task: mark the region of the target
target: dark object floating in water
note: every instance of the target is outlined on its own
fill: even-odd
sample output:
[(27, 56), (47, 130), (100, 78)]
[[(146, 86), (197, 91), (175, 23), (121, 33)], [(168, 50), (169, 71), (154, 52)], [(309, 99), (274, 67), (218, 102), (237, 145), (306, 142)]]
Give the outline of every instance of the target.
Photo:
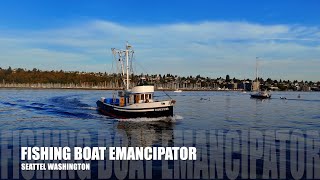
[(285, 97), (280, 97), (280, 99), (288, 99)]
[(210, 101), (210, 97), (208, 98), (200, 98), (200, 100), (205, 100)]
[(301, 98), (300, 94), (299, 93), (298, 98)]
[(252, 94), (251, 93), (251, 98), (262, 99), (267, 99), (271, 98), (271, 94), (268, 93), (263, 91), (259, 91), (258, 93)]

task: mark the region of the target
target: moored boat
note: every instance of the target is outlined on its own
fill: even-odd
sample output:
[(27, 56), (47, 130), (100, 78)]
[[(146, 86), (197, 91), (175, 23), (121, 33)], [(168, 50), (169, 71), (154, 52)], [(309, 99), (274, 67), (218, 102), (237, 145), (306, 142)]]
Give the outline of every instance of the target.
[(267, 92), (263, 91), (259, 91), (259, 92), (252, 94), (251, 93), (251, 98), (262, 99), (266, 99), (271, 98), (271, 94), (270, 94)]
[(260, 88), (260, 83), (258, 79), (258, 56), (256, 59), (256, 78), (257, 92), (252, 94), (251, 93), (251, 98), (262, 99), (266, 99), (271, 98), (271, 94), (269, 92), (265, 91), (261, 91)]

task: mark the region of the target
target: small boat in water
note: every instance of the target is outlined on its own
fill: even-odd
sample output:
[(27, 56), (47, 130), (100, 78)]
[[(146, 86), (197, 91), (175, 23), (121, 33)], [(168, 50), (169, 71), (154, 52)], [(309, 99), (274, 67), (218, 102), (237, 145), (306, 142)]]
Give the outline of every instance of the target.
[(147, 82), (146, 78), (141, 78), (137, 85), (130, 87), (129, 71), (132, 60), (134, 50), (133, 52), (130, 45), (127, 44), (125, 50), (118, 50), (113, 48), (112, 51), (118, 63), (120, 63), (121, 71), (120, 70), (123, 80), (124, 90), (118, 91), (118, 97), (114, 96), (110, 98), (101, 97), (101, 99), (96, 102), (99, 111), (103, 114), (114, 117), (119, 118), (132, 118), (149, 117), (153, 118), (160, 117), (173, 117), (173, 107), (176, 101), (172, 99), (159, 101), (154, 99), (154, 86)]
[(251, 98), (262, 99), (266, 99), (271, 98), (271, 94), (265, 91), (259, 91), (259, 92), (252, 94), (251, 93)]
[(178, 93), (182, 92), (182, 90), (177, 89), (173, 92)]
[(262, 99), (267, 99), (271, 98), (271, 94), (269, 92), (265, 91), (261, 91), (260, 88), (260, 83), (258, 79), (258, 56), (256, 59), (256, 78), (257, 92), (252, 94), (251, 93), (251, 98)]

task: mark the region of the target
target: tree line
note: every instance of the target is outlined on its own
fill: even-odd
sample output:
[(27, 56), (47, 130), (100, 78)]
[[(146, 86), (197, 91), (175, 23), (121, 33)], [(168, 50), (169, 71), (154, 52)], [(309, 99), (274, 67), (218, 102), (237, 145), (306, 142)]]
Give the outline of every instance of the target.
[(28, 70), (20, 68), (15, 69), (13, 70), (10, 66), (8, 69), (4, 69), (0, 68), (0, 80), (4, 81), (6, 83), (60, 83), (64, 84), (69, 83), (73, 83), (77, 84), (86, 82), (90, 82), (96, 84), (107, 81), (111, 80), (113, 76), (106, 73), (87, 73), (75, 71), (73, 72), (68, 72), (60, 70), (61, 71), (42, 71), (38, 69), (35, 68), (31, 70)]
[[(59, 70), (61, 71), (44, 71), (34, 68), (31, 70), (20, 68), (12, 69), (11, 67), (4, 69), (0, 67), (0, 83), (57, 83), (68, 84), (70, 83), (79, 84), (88, 82), (95, 85), (107, 82), (121, 82), (121, 74), (103, 72), (105, 73), (97, 72), (98, 73), (90, 72), (68, 71)], [(236, 83), (243, 81), (235, 78), (230, 78), (230, 76), (226, 75), (225, 79), (221, 77), (215, 79), (207, 77), (203, 77), (199, 75), (192, 77), (194, 76), (181, 77), (176, 75), (168, 74), (157, 74), (151, 75), (147, 74), (133, 75), (133, 73), (130, 77), (131, 81), (137, 82), (139, 78), (143, 76), (149, 79), (155, 80), (156, 78), (157, 83), (165, 83), (178, 80), (179, 81), (189, 81), (190, 83), (203, 82), (215, 82), (222, 81), (225, 83), (233, 82)], [(313, 81), (302, 81), (298, 82), (297, 80), (292, 81), (288, 80), (273, 80), (269, 78), (265, 80), (261, 78), (257, 79), (262, 83), (267, 83), (271, 84), (280, 83), (287, 84), (294, 83), (313, 84)], [(250, 79), (246, 79), (246, 81), (251, 81)]]

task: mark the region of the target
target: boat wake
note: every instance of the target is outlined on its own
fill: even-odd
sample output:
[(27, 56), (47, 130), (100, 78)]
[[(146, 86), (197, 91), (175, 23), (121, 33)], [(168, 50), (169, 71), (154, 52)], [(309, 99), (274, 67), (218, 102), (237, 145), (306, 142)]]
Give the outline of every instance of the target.
[(93, 110), (97, 110), (97, 107), (93, 107), (91, 106), (89, 107), (81, 107), (81, 109)]
[(166, 117), (150, 118), (145, 117), (137, 118), (121, 119), (116, 119), (120, 122), (176, 122), (178, 120), (182, 120), (183, 118), (183, 117), (179, 115), (175, 115), (172, 117)]
[(33, 111), (34, 113), (41, 114), (55, 115), (56, 116), (71, 118), (92, 119), (97, 119), (95, 118), (100, 117), (95, 113), (96, 107), (93, 107), (88, 104), (84, 103), (74, 95), (72, 96), (60, 96), (49, 99), (49, 101), (35, 102), (25, 100), (7, 101), (0, 101), (0, 104), (7, 106), (11, 106), (12, 107), (29, 111)]
[(69, 109), (73, 109), (84, 108), (91, 107), (91, 106), (85, 103), (81, 102), (79, 98), (77, 96), (79, 95), (71, 95), (67, 96), (62, 96), (54, 97), (50, 99), (50, 102), (54, 103), (55, 105), (62, 106)]
[(173, 119), (174, 118), (177, 120), (182, 120), (183, 118), (183, 116), (178, 115), (174, 115)]

